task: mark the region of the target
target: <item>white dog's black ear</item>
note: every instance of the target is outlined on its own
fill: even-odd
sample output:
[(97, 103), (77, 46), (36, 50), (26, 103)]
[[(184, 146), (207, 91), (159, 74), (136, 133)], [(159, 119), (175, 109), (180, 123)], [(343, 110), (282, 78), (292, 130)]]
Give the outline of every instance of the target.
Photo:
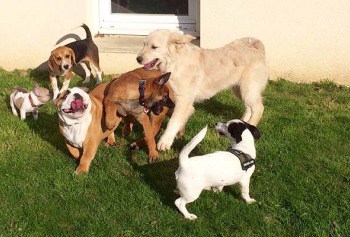
[(183, 35), (176, 32), (172, 32), (170, 35), (169, 42), (171, 43), (180, 44), (184, 44), (189, 43), (193, 40), (197, 38), (191, 35)]
[(254, 126), (250, 124), (243, 121), (247, 127), (248, 129), (252, 134), (254, 138), (255, 139), (259, 139), (261, 135), (260, 131)]
[(228, 126), (228, 131), (231, 135), (234, 139), (235, 138), (237, 144), (242, 141), (242, 135), (243, 131), (247, 128), (245, 124), (241, 123), (234, 123), (236, 122), (232, 123)]
[(169, 72), (167, 73), (166, 73), (159, 77), (156, 81), (157, 85), (161, 86), (165, 86), (163, 85), (169, 80), (171, 73)]

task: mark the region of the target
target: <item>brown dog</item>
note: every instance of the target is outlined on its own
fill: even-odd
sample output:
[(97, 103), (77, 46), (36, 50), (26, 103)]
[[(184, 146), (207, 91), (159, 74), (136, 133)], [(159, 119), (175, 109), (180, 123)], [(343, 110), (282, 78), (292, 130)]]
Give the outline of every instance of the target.
[(60, 93), (55, 101), (59, 118), (59, 128), (61, 133), (65, 138), (66, 145), (69, 151), (76, 160), (79, 160), (79, 164), (75, 172), (76, 174), (87, 173), (89, 170), (90, 165), (97, 151), (99, 144), (102, 140), (107, 138), (106, 145), (115, 145), (114, 131), (118, 124), (115, 124), (109, 131), (105, 125), (105, 116), (103, 108), (102, 99), (108, 83), (105, 83), (100, 85), (88, 94), (82, 89), (77, 87), (69, 89)]
[[(170, 73), (162, 74), (156, 70), (147, 71), (143, 68), (139, 68), (122, 75), (111, 82), (108, 93), (103, 101), (106, 113), (106, 125), (108, 129), (115, 129), (114, 125), (119, 123), (124, 116), (132, 115), (143, 127), (145, 136), (144, 141), (147, 144), (149, 152), (149, 161), (151, 162), (158, 159), (158, 153), (156, 149), (155, 137), (159, 130), (162, 121), (169, 110), (174, 108), (174, 104), (171, 98), (174, 94), (166, 83), (170, 77)], [(147, 113), (149, 109), (151, 112), (151, 119)], [(140, 140), (138, 144), (143, 143)]]
[(59, 92), (57, 81), (57, 76), (65, 76), (65, 77), (61, 91), (64, 91), (68, 89), (72, 72), (72, 67), (77, 64), (80, 64), (84, 70), (86, 75), (85, 79), (82, 83), (88, 83), (90, 80), (91, 73), (87, 66), (88, 63), (95, 71), (97, 75), (97, 79), (96, 84), (101, 84), (102, 80), (101, 74), (102, 74), (99, 64), (99, 55), (98, 48), (93, 41), (91, 33), (88, 27), (84, 23), (81, 27), (85, 29), (87, 37), (83, 40), (79, 40), (68, 44), (64, 46), (59, 47), (52, 51), (50, 57), (48, 61), (50, 80), (54, 95), (55, 100)]

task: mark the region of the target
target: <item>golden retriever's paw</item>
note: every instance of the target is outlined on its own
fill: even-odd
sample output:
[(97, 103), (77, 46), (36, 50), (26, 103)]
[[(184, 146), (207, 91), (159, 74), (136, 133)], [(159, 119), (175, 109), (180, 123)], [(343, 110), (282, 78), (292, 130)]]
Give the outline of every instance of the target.
[(173, 140), (165, 139), (163, 139), (163, 136), (158, 143), (157, 145), (157, 149), (161, 151), (165, 151), (170, 149), (172, 144)]

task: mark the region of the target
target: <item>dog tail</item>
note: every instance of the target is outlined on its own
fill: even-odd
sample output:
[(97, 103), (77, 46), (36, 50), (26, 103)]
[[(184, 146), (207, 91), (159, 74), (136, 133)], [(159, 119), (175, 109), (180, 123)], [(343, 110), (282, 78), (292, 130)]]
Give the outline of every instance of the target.
[(192, 139), (181, 151), (179, 157), (179, 159), (180, 167), (182, 163), (183, 164), (188, 157), (190, 153), (204, 138), (206, 134), (207, 130), (207, 126), (206, 126), (193, 138)]
[(86, 39), (91, 39), (92, 41), (92, 36), (89, 28), (86, 24), (82, 24), (81, 27), (84, 28), (84, 29), (86, 33)]

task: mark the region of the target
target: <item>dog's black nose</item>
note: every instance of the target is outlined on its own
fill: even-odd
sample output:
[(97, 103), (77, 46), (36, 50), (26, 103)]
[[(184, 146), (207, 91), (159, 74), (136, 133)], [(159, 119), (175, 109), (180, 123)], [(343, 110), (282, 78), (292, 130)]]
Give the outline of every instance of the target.
[(64, 65), (63, 67), (66, 69), (70, 68), (69, 67), (69, 65)]
[(83, 98), (79, 93), (75, 93), (74, 96), (75, 99), (82, 99)]
[(139, 56), (136, 58), (137, 62), (141, 64), (141, 63), (143, 60), (144, 59), (140, 56)]

